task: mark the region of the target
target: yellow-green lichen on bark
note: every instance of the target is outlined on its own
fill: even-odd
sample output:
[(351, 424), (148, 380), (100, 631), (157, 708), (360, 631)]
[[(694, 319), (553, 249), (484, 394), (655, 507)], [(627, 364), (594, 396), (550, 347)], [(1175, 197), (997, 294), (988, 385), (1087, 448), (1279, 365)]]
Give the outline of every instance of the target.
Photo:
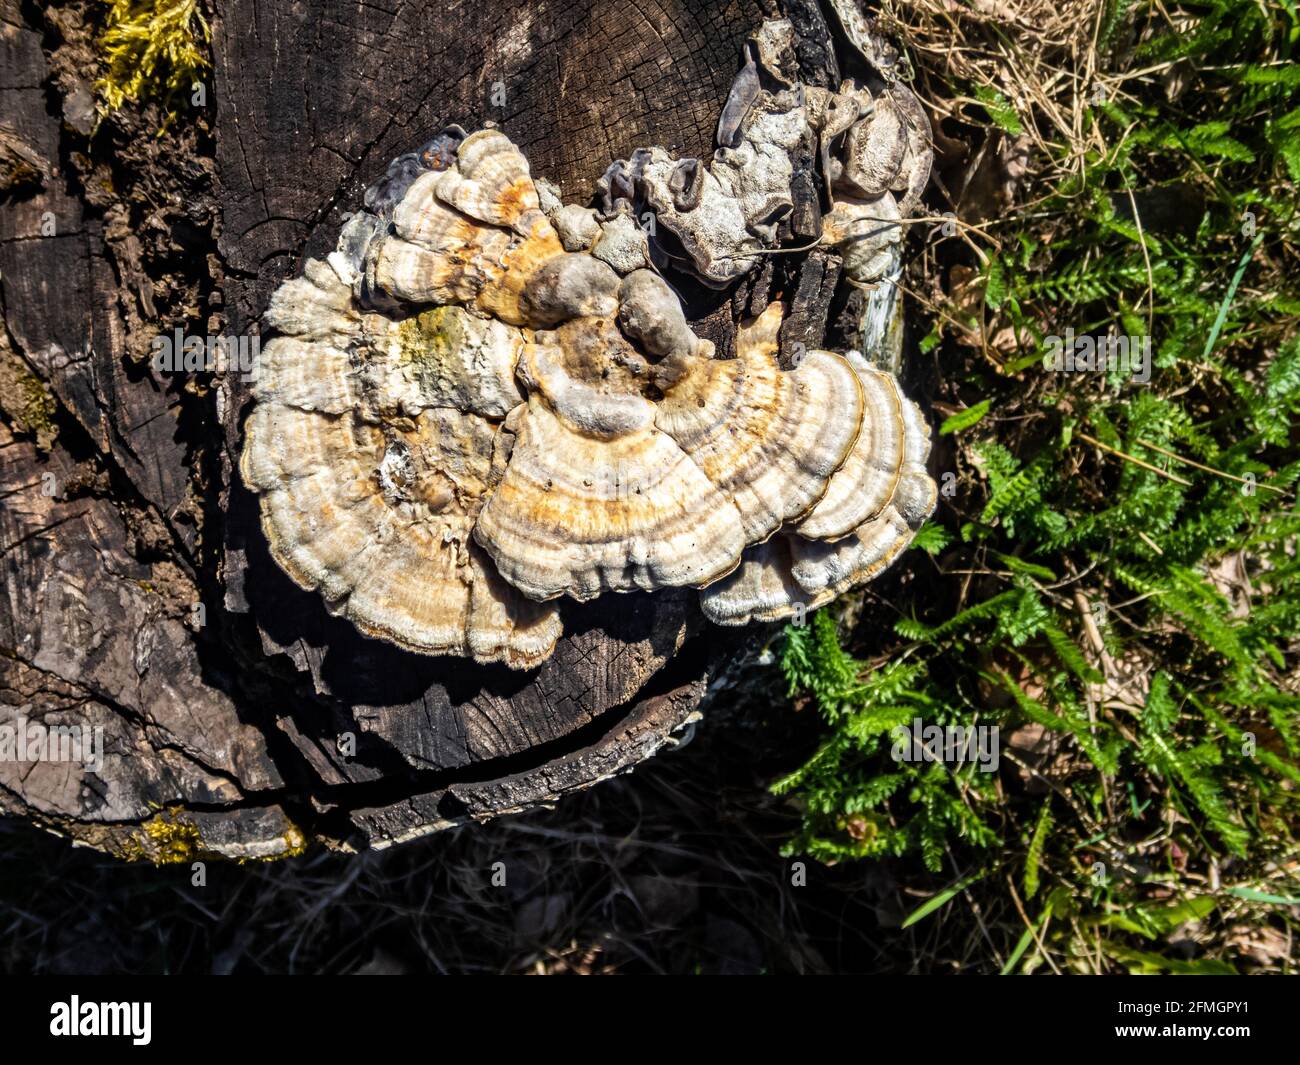
[(35, 437), (38, 447), (48, 452), (57, 435), (57, 428), (54, 422), (56, 403), (44, 382), (30, 371), (9, 345), (7, 338), (0, 329), (0, 406), (18, 431)]
[(169, 807), (142, 824), (125, 848), (122, 856), (130, 860), (148, 860), (157, 865), (185, 863), (193, 860), (201, 855), (202, 843), (200, 831), (196, 825), (182, 818), (183, 810), (179, 807)]
[(226, 846), (204, 840), (202, 831), (182, 806), (174, 805), (161, 810), (107, 848), (125, 861), (147, 861), (159, 866), (214, 860), (232, 861), (240, 866), (249, 862), (271, 862), (299, 856), (305, 852), (310, 841), (306, 833), (295, 824), (285, 819), (287, 826), (279, 836), (252, 843), (236, 843)]

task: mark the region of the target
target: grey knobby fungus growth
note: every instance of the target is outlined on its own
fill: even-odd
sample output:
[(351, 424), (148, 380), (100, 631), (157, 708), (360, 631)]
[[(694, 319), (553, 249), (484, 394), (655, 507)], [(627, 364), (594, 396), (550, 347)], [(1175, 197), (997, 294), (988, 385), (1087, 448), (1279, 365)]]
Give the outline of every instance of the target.
[[(605, 173), (596, 209), (563, 204), (502, 131), (447, 128), (418, 152), (398, 158), (343, 228), (335, 251), (277, 289), (265, 318), (278, 335), (263, 347), (240, 467), (245, 482), (257, 494), (272, 556), (289, 575), (367, 633), (414, 651), (531, 668), (549, 656), (562, 631), (559, 599), (680, 586), (698, 588), (704, 615), (722, 625), (797, 615), (869, 580), (898, 556), (935, 505), (936, 487), (925, 471), (930, 430), (895, 378), (855, 352), (809, 351), (792, 370), (777, 364), (781, 302), (740, 327), (734, 357), (722, 357), (690, 328), (679, 298), (660, 272), (672, 261), (712, 286), (731, 283), (781, 240), (783, 219), (798, 209), (795, 153), (814, 145), (829, 183), (829, 212), (812, 200), (816, 230), (858, 281), (881, 280), (897, 269), (898, 221), (914, 206), (929, 169), (928, 131), (916, 100), (847, 82), (838, 93), (807, 89), (795, 80), (790, 23), (774, 20), (755, 33), (719, 125), (719, 147), (710, 161), (673, 159), (661, 147), (639, 151)], [(890, 316), (895, 306), (877, 297), (870, 313)]]

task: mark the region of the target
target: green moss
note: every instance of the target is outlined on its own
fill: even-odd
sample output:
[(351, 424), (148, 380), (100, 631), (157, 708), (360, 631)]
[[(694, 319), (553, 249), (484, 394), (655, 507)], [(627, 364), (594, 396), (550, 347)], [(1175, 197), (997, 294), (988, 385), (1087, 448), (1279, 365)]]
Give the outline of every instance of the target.
[(167, 109), (167, 122), (175, 115), (174, 101), (178, 95), (189, 92), (194, 82), (210, 65), (204, 51), (211, 35), (209, 27), (198, 7), (197, 0), (107, 0), (106, 30), (98, 40), (106, 68), (95, 87), (101, 99), (100, 112), (106, 114), (121, 109), (128, 101), (137, 103), (150, 99), (160, 99)]
[[(1072, 146), (1034, 141), (1025, 196), (1032, 208), (999, 217), (996, 242), (980, 250), (938, 243), (926, 270), (952, 279), (926, 342), (948, 407), (938, 475), (943, 499), (905, 580), (880, 586), (854, 629), (824, 610), (787, 629), (778, 648), (785, 682), (820, 714), (825, 728), (817, 752), (774, 785), (801, 812), (802, 826), (785, 851), (828, 861), (913, 854), (955, 886), (936, 894), (954, 917), (963, 903), (1013, 915), (999, 964), (1004, 971), (1191, 971), (1224, 971), (1240, 954), (1241, 927), (1254, 926), (1263, 938), (1296, 935), (1284, 899), (1295, 897), (1300, 751), (1299, 564), (1297, 560), (1300, 402), (1300, 282), (1294, 269), (1300, 129), (1292, 15), (1244, 0), (1175, 6), (1178, 29), (1137, 16), (1137, 42), (1104, 67), (1111, 100), (1086, 114), (1097, 141), (1115, 147), (1079, 174)], [(907, 741), (916, 720), (930, 726), (995, 728), (1002, 765), (919, 757)], [(1130, 342), (1142, 365), (1071, 373), (1044, 359), (1067, 330)], [(1196, 962), (1155, 956), (1146, 946), (1188, 919), (1198, 921)], [(1143, 71), (1175, 60), (1190, 72), (1175, 107)], [(1043, 113), (1021, 105), (1016, 121), (1043, 126)], [(1009, 125), (988, 98), (990, 131)], [(898, 603), (891, 639), (880, 606)], [(974, 868), (997, 874), (967, 881)]]

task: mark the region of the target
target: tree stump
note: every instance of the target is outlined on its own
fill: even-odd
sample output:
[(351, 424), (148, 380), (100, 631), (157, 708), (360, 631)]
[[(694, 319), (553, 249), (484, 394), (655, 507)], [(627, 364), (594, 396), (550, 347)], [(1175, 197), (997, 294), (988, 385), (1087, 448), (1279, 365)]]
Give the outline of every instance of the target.
[[(254, 497), (239, 483), (236, 461), (249, 394), (239, 375), (161, 374), (150, 365), (149, 346), (157, 334), (252, 335), (277, 284), (332, 248), (341, 223), (390, 161), (451, 121), (472, 129), (495, 121), (571, 202), (585, 203), (608, 163), (650, 143), (683, 155), (706, 156), (746, 38), (766, 16), (793, 17), (816, 82), (830, 82), (831, 40), (815, 3), (704, 0), (512, 2), (380, 7), (307, 0), (220, 0), (212, 17), (212, 71), (162, 135), (157, 104), (114, 115), (93, 133), (87, 104), (100, 8), (81, 1), (45, 7), (0, 0), (0, 280), (4, 326), (0, 344), (0, 526), (6, 592), (0, 606), (0, 726), (102, 728), (102, 763), (95, 773), (74, 762), (0, 760), (0, 808), (117, 855), (157, 859), (282, 857), (317, 839), (337, 848), (381, 847), (462, 822), (538, 806), (637, 765), (696, 716), (708, 683), (744, 637), (707, 626), (690, 593), (616, 596), (564, 607), (565, 637), (549, 662), (525, 674), (453, 658), (417, 656), (363, 636), (280, 573), (265, 548)], [(766, 269), (738, 293), (687, 292), (696, 330), (726, 345), (739, 316), (763, 302), (786, 270), (798, 330), (820, 343), (834, 282), (821, 259), (801, 284), (795, 266)]]

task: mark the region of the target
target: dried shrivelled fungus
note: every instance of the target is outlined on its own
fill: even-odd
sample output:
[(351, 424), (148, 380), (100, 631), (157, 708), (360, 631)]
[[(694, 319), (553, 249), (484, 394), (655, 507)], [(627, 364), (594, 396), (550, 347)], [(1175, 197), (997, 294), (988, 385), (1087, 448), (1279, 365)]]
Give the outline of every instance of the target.
[(693, 276), (716, 287), (739, 276), (789, 231), (798, 152), (820, 147), (830, 199), (819, 227), (856, 277), (882, 276), (897, 265), (898, 226), (922, 161), (905, 120), (860, 85), (806, 92), (793, 76), (791, 24), (777, 20), (756, 33), (719, 128), (720, 147), (708, 164), (648, 148), (606, 172), (597, 211), (562, 203), (555, 187), (533, 180), (526, 158), (502, 132), (446, 129), (420, 151), (398, 158), (344, 226), (335, 251), (275, 292), (266, 319), (279, 334), (264, 346), (240, 465), (245, 483), (258, 494), (272, 556), (290, 576), (368, 633), (420, 653), (460, 655), (526, 669), (546, 659), (562, 631), (557, 599), (672, 587), (698, 587), (705, 615), (722, 624), (779, 619), (863, 583), (899, 553), (934, 506), (935, 487), (925, 471), (929, 430), (894, 378), (856, 355), (811, 350), (790, 370), (776, 360), (781, 302), (739, 329), (734, 358), (725, 358), (691, 329), (675, 291), (660, 274), (668, 237)]

